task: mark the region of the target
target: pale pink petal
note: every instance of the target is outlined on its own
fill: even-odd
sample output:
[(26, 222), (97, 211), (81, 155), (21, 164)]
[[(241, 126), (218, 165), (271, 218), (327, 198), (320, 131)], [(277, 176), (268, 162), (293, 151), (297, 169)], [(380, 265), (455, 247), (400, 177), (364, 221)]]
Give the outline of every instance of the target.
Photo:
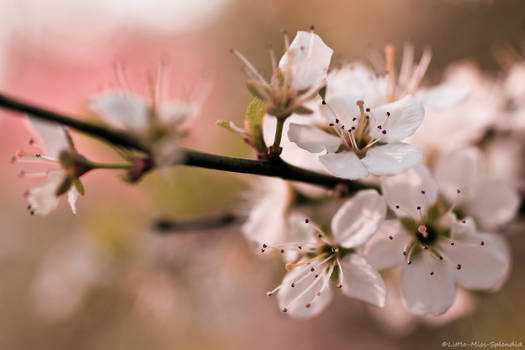
[(424, 106), (439, 110), (451, 108), (465, 102), (471, 93), (471, 87), (465, 84), (461, 84), (453, 82), (447, 82), (428, 89), (422, 89), (416, 94), (416, 98), (418, 98)]
[(372, 136), (379, 136), (379, 126), (381, 126), (381, 131), (387, 131), (382, 137), (382, 141), (387, 142), (401, 141), (410, 136), (416, 131), (423, 121), (424, 117), (424, 109), (421, 103), (414, 97), (410, 95), (397, 101), (382, 105), (374, 109), (371, 114), (371, 128)]
[(50, 173), (46, 181), (39, 185), (30, 189), (28, 193), (27, 199), (29, 203), (31, 212), (38, 215), (46, 215), (57, 208), (59, 201), (56, 195), (57, 190), (64, 178), (64, 170), (60, 170)]
[(345, 295), (362, 300), (376, 306), (380, 307), (384, 307), (387, 292), (385, 284), (380, 274), (367, 262), (365, 258), (357, 254), (350, 254), (341, 260), (341, 266), (343, 271), (342, 275), (343, 275), (342, 291)]
[(454, 235), (454, 245), (448, 244), (443, 244), (441, 248), (445, 260), (452, 268), (456, 280), (464, 287), (469, 289), (482, 290), (493, 289), (499, 286), (505, 280), (508, 275), (510, 267), (510, 257), (507, 250), (493, 238), (494, 234), (482, 233), (476, 233), (472, 234)]
[(403, 254), (411, 238), (401, 226), (399, 220), (385, 220), (373, 237), (368, 241), (363, 250), (363, 254), (372, 267), (378, 270), (388, 269), (401, 264), (405, 262), (405, 257)]
[(341, 144), (341, 139), (334, 135), (329, 134), (314, 126), (305, 125), (293, 123), (290, 122), (287, 135), (290, 141), (295, 143), (298, 146), (303, 149), (313, 153), (319, 153), (324, 151), (335, 152)]
[(95, 96), (90, 103), (90, 108), (96, 113), (108, 121), (124, 127), (136, 132), (140, 132), (145, 130), (149, 124), (149, 110), (147, 102), (140, 97), (128, 93), (118, 92), (111, 92)]
[(354, 153), (350, 152), (342, 152), (340, 153), (330, 153), (320, 156), (319, 159), (326, 169), (332, 174), (339, 177), (352, 180), (368, 176), (368, 171), (361, 161)]
[(319, 106), (320, 113), (325, 119), (327, 124), (335, 124), (344, 127), (348, 130), (354, 125), (357, 125), (357, 118), (355, 122), (353, 119), (359, 116), (360, 111), (358, 105), (355, 103), (360, 99), (353, 96), (345, 95), (343, 96), (337, 96), (329, 98)]
[(475, 217), (482, 227), (487, 228), (492, 228), (503, 225), (507, 223), (516, 217), (521, 201), (520, 196), (518, 191), (505, 181), (497, 179), (485, 177), (476, 182), (472, 188), (472, 192), (467, 205), (467, 209), (469, 214)]
[(437, 185), (431, 176), (429, 170), (424, 166), (419, 164), (403, 173), (398, 175), (382, 178), (381, 183), (382, 194), (390, 208), (399, 216), (409, 216), (415, 219), (420, 219), (420, 212), (416, 209), (420, 207), (422, 213), (426, 213), (429, 207), (435, 203), (437, 199)]
[[(327, 287), (318, 295), (317, 293), (321, 291), (323, 285), (327, 280), (327, 271), (316, 276), (316, 274), (310, 272), (308, 267), (305, 268), (295, 268), (286, 274), (283, 280), (283, 287), (278, 291), (277, 298), (281, 310), (286, 310), (286, 313), (293, 317), (300, 319), (306, 319), (311, 318), (321, 313), (328, 305), (332, 299), (333, 295), (328, 281)], [(301, 279), (305, 274), (309, 275), (305, 278)]]
[(29, 115), (28, 118), (28, 126), (33, 132), (39, 144), (43, 147), (46, 154), (48, 156), (58, 159), (60, 154), (64, 150), (68, 150), (70, 147), (66, 130), (63, 126), (52, 122), (43, 121), (35, 118)]
[(75, 186), (73, 185), (68, 192), (68, 202), (72, 210), (73, 214), (75, 214), (77, 213), (76, 204), (77, 198), (78, 200), (79, 193)]
[(441, 193), (450, 201), (454, 201), (457, 196), (457, 190), (461, 189), (460, 199), (465, 200), (463, 199), (471, 195), (471, 187), (479, 176), (480, 168), (481, 155), (478, 149), (471, 147), (448, 153), (438, 158), (435, 168), (434, 174), (439, 186)]
[(326, 78), (333, 50), (327, 46), (319, 36), (312, 32), (298, 31), (288, 50), (282, 57), (279, 63), (279, 68), (285, 72), (290, 68), (291, 80), (291, 87), (298, 91), (306, 89), (317, 84)]
[(430, 314), (435, 315), (439, 315), (444, 313), (450, 308), (454, 301), (456, 294), (456, 287), (454, 279), (454, 274), (444, 260), (439, 260), (430, 253), (423, 252), (413, 260), (411, 264), (407, 264), (403, 267), (401, 283), (403, 296), (406, 306), (414, 313), (420, 315)]
[(359, 246), (366, 242), (378, 229), (384, 220), (386, 213), (386, 204), (382, 196), (375, 190), (364, 190), (345, 202), (336, 213), (333, 218), (331, 224), (332, 233), (336, 242), (340, 245), (346, 248), (350, 248)]
[(404, 143), (397, 142), (384, 145), (371, 147), (367, 152), (365, 157), (361, 160), (371, 174), (378, 175), (393, 175), (398, 174), (412, 167), (422, 159), (422, 154), (420, 148)]

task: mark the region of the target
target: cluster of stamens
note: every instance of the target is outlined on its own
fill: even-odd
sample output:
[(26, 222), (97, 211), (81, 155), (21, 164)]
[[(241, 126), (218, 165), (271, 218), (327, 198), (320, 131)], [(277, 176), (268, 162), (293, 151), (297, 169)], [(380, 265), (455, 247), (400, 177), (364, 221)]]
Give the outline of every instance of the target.
[[(329, 127), (341, 138), (342, 142), (346, 149), (353, 152), (362, 157), (369, 148), (380, 142), (387, 133), (387, 130), (384, 125), (378, 124), (375, 129), (372, 133), (372, 121), (377, 124), (373, 114), (369, 108), (365, 108), (365, 103), (361, 100), (357, 101), (356, 103), (360, 111), (359, 115), (352, 118), (349, 125), (345, 125), (340, 121), (342, 120), (324, 99), (321, 104), (325, 106), (334, 118), (334, 122), (329, 123)], [(386, 111), (387, 121), (390, 116), (390, 112)]]
[(298, 295), (293, 298), (288, 304), (282, 308), (282, 312), (287, 312), (289, 307), (293, 305), (307, 293), (311, 292), (318, 283), (320, 277), (322, 281), (320, 288), (314, 293), (314, 297), (303, 306), (306, 308), (310, 308), (317, 298), (328, 288), (332, 276), (337, 266), (338, 272), (338, 280), (337, 287), (342, 288), (344, 278), (339, 255), (339, 247), (325, 235), (320, 227), (315, 225), (306, 218), (305, 223), (310, 224), (314, 227), (314, 233), (316, 238), (316, 242), (293, 242), (271, 245), (263, 243), (261, 252), (265, 252), (268, 249), (275, 249), (282, 253), (289, 251), (301, 253), (301, 257), (309, 257), (305, 259), (300, 258), (298, 262), (294, 263), (288, 263), (284, 266), (288, 272), (295, 269), (300, 270), (295, 280), (286, 280), (281, 284), (265, 294), (271, 296), (283, 288), (295, 288), (300, 283), (310, 278), (311, 280)]
[[(454, 241), (445, 235), (440, 234), (435, 222), (429, 222), (428, 217), (428, 210), (430, 206), (425, 190), (421, 190), (420, 192), (425, 199), (425, 203), (416, 207), (416, 209), (420, 216), (417, 222), (417, 227), (416, 232), (410, 232), (414, 237), (403, 249), (402, 253), (405, 257), (406, 263), (410, 265), (418, 247), (425, 251), (429, 251), (434, 258), (440, 260), (444, 259), (442, 255), (439, 251), (439, 246), (443, 244), (447, 244), (451, 246), (455, 245)], [(450, 214), (455, 210), (461, 190), (457, 188), (455, 199), (447, 211), (442, 216)], [(399, 205), (395, 205), (395, 209), (398, 213), (398, 217), (409, 216), (407, 211), (403, 210)], [(455, 269), (461, 270), (463, 265), (457, 264)], [(389, 234), (388, 239), (393, 240), (395, 235)], [(467, 221), (464, 219), (460, 221), (463, 224), (467, 224)], [(480, 240), (480, 246), (484, 246), (485, 242)], [(435, 271), (430, 271), (431, 276), (435, 275)], [(427, 214), (425, 215), (423, 211), (423, 207)]]

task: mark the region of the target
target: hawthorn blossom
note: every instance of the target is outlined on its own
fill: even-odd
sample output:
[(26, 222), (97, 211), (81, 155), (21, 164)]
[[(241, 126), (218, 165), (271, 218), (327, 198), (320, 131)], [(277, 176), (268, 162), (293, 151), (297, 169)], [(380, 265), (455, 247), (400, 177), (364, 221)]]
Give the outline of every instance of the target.
[(12, 159), (12, 163), (28, 163), (45, 164), (46, 168), (32, 171), (20, 170), (19, 177), (30, 177), (47, 178), (44, 182), (26, 191), (24, 195), (28, 202), (27, 208), (31, 215), (46, 215), (58, 207), (59, 196), (67, 192), (69, 204), (74, 214), (76, 214), (76, 203), (78, 196), (84, 192), (83, 187), (79, 179), (81, 175), (90, 170), (87, 160), (77, 152), (70, 136), (65, 128), (57, 124), (41, 121), (29, 116), (27, 120), (27, 126), (35, 136), (29, 140), (29, 144), (40, 148), (44, 153), (31, 153), (19, 150)]
[[(448, 207), (438, 199), (438, 187), (426, 167), (418, 165), (402, 174), (382, 179), (381, 187), (383, 195), (388, 205), (397, 215), (398, 219), (386, 220), (364, 249), (364, 254), (374, 268), (379, 270), (402, 265), (401, 289), (404, 301), (409, 310), (416, 314), (427, 314), (440, 315), (447, 311), (454, 302), (458, 284), (466, 289), (483, 290), (492, 290), (498, 288), (506, 278), (510, 265), (509, 252), (504, 243), (494, 234), (478, 231), (472, 217), (456, 218), (454, 204)], [(456, 191), (458, 198), (463, 194), (459, 187)]]
[[(515, 217), (520, 205), (520, 196), (517, 190), (508, 182), (492, 176), (486, 175), (481, 152), (477, 148), (471, 147), (446, 154), (438, 158), (434, 172), (440, 191), (450, 203), (456, 200), (455, 212), (464, 216), (471, 216), (484, 228), (492, 229), (504, 225)], [(459, 187), (462, 196), (457, 197), (456, 192)]]
[[(180, 160), (182, 155), (177, 141), (186, 134), (182, 127), (183, 123), (200, 113), (200, 101), (208, 94), (209, 86), (203, 86), (198, 95), (190, 97), (189, 102), (182, 99), (166, 99), (165, 95), (169, 88), (164, 71), (164, 64), (160, 63), (156, 84), (150, 88), (153, 92), (150, 99), (133, 92), (126, 82), (125, 78), (120, 78), (125, 89), (104, 92), (93, 97), (90, 101), (90, 108), (96, 113), (109, 122), (117, 125), (139, 136), (144, 142), (152, 147), (155, 164), (162, 166), (166, 166)], [(124, 75), (121, 71), (119, 76)]]
[(309, 114), (313, 112), (304, 105), (314, 98), (322, 87), (326, 85), (326, 78), (333, 50), (327, 46), (319, 36), (315, 34), (312, 27), (310, 31), (298, 31), (294, 39), (290, 44), (287, 34), (284, 34), (286, 51), (277, 64), (273, 50), (269, 50), (272, 63), (272, 78), (268, 82), (241, 53), (236, 50), (231, 50), (244, 64), (246, 73), (250, 78), (248, 85), (249, 90), (255, 96), (266, 102), (266, 107), (269, 114), (278, 118), (286, 118), (293, 113)]
[(386, 213), (386, 205), (382, 197), (374, 189), (360, 192), (341, 206), (331, 221), (331, 234), (327, 234), (322, 228), (296, 215), (291, 217), (290, 233), (296, 241), (285, 243), (278, 242), (262, 243), (262, 253), (269, 249), (274, 249), (282, 253), (293, 252), (295, 259), (286, 265), (287, 272), (281, 284), (267, 293), (268, 297), (276, 294), (280, 309), (294, 317), (303, 319), (316, 316), (326, 308), (333, 296), (331, 281), (337, 281), (336, 285), (345, 295), (359, 299), (381, 308), (384, 304), (386, 293), (385, 285), (380, 275), (356, 249), (362, 245), (374, 234), (383, 221)]

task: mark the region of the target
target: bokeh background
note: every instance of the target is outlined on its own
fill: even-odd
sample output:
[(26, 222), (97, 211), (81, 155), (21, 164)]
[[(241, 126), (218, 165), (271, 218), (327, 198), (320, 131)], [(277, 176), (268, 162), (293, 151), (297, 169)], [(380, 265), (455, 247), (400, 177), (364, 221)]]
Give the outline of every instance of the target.
[[(238, 227), (160, 237), (151, 230), (151, 221), (162, 216), (177, 219), (195, 218), (246, 207), (243, 194), (252, 178), (199, 169), (181, 168), (166, 174), (152, 173), (136, 186), (121, 182), (118, 174), (99, 171), (85, 177), (86, 196), (78, 201), (78, 214), (74, 217), (64, 203), (48, 217), (30, 217), (22, 193), (34, 182), (16, 177), (20, 168), (8, 162), (17, 149), (29, 149), (29, 135), (21, 119), (0, 110), (0, 235), (0, 349), (339, 349), (362, 348), (373, 349), (440, 348), (442, 341), (525, 341), (525, 275), (525, 237), (520, 226), (513, 225), (507, 230), (513, 253), (513, 273), (499, 294), (475, 294), (475, 307), (467, 316), (443, 325), (416, 322), (393, 328), (362, 303), (341, 296), (319, 317), (309, 321), (295, 321), (282, 314), (265, 292), (279, 281), (283, 269), (277, 260), (257, 258), (256, 249), (245, 242)], [(89, 96), (116, 85), (114, 66), (122, 64), (135, 87), (142, 88), (160, 60), (171, 63), (172, 94), (177, 96), (199, 88), (204, 81), (214, 84), (200, 115), (192, 122), (186, 144), (197, 149), (238, 156), (250, 156), (250, 150), (239, 139), (214, 126), (215, 119), (242, 120), (243, 111), (250, 100), (238, 60), (228, 52), (232, 46), (240, 50), (258, 67), (269, 73), (268, 43), (282, 50), (282, 28), (291, 33), (312, 26), (335, 51), (334, 64), (365, 58), (371, 50), (381, 50), (386, 43), (401, 45), (408, 40), (420, 48), (431, 45), (434, 55), (426, 82), (438, 81), (447, 64), (468, 59), (496, 77), (503, 68), (497, 57), (499, 47), (522, 45), (525, 39), (525, 2), (519, 0), (475, 1), (449, 0), (343, 1), (145, 0), (1, 0), (0, 5), (0, 90), (36, 104), (89, 119), (86, 103)], [(83, 153), (97, 159), (111, 159), (110, 149), (75, 133), (74, 137)]]

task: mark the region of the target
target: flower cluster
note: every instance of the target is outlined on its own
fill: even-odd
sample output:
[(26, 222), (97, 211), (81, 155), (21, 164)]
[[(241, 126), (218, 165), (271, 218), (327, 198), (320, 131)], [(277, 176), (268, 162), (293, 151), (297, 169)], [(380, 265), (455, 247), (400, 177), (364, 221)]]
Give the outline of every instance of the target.
[[(266, 293), (275, 297), (282, 313), (303, 319), (317, 315), (325, 309), (339, 289), (345, 295), (381, 308), (395, 295), (413, 315), (443, 315), (454, 305), (458, 293), (469, 296), (468, 291), (495, 291), (505, 282), (511, 267), (510, 251), (502, 232), (515, 218), (521, 205), (520, 190), (525, 189), (522, 173), (522, 153), (516, 145), (518, 141), (524, 150), (523, 135), (525, 120), (525, 63), (516, 62), (503, 80), (488, 77), (471, 65), (463, 64), (449, 67), (442, 83), (431, 87), (422, 87), (432, 56), (430, 49), (424, 49), (419, 60), (415, 59), (415, 48), (408, 44), (403, 48), (401, 66), (396, 66), (394, 46), (385, 46), (384, 60), (374, 60), (374, 68), (363, 62), (353, 62), (330, 70), (333, 51), (312, 29), (299, 31), (292, 42), (284, 35), (285, 51), (278, 62), (271, 49), (272, 74), (268, 80), (237, 50), (231, 50), (242, 62), (249, 78), (247, 85), (254, 98), (247, 108), (242, 128), (231, 121), (219, 120), (217, 124), (240, 135), (256, 154), (258, 161), (222, 157), (180, 148), (179, 141), (187, 133), (183, 125), (198, 114), (206, 88), (199, 89), (200, 98), (166, 98), (167, 87), (160, 66), (156, 82), (150, 84), (150, 99), (132, 91), (122, 71), (117, 71), (123, 89), (95, 95), (89, 101), (90, 109), (114, 126), (89, 126), (84, 130), (102, 138), (126, 141), (112, 145), (126, 163), (101, 163), (90, 161), (77, 151), (67, 128), (49, 121), (51, 114), (28, 116), (28, 124), (34, 136), (29, 144), (40, 148), (42, 153), (17, 152), (11, 161), (44, 163), (52, 167), (33, 171), (21, 170), (20, 177), (34, 175), (47, 177), (43, 183), (26, 191), (30, 214), (46, 215), (57, 207), (61, 195), (67, 193), (73, 213), (78, 195), (85, 193), (80, 177), (94, 169), (118, 169), (127, 171), (124, 178), (134, 183), (152, 169), (184, 164), (222, 170), (273, 176), (256, 182), (249, 198), (253, 205), (242, 229), (247, 240), (256, 244), (261, 254), (269, 255), (274, 252), (285, 260), (282, 283)], [(78, 127), (80, 122), (70, 120), (67, 125)], [(306, 183), (289, 182), (284, 178)]]
[[(267, 183), (265, 193), (258, 198), (243, 230), (247, 239), (258, 243), (261, 254), (275, 251), (284, 258), (286, 270), (282, 283), (266, 295), (276, 295), (281, 311), (298, 318), (314, 317), (327, 307), (337, 286), (346, 295), (379, 307), (384, 307), (388, 291), (382, 277), (397, 271), (388, 288), (400, 288), (400, 292), (394, 291), (409, 311), (417, 315), (441, 315), (451, 308), (459, 290), (496, 290), (503, 284), (510, 270), (510, 254), (504, 238), (497, 232), (515, 218), (521, 202), (516, 182), (501, 177), (489, 163), (490, 147), (483, 147), (486, 132), (494, 125), (494, 116), (502, 105), (494, 95), (496, 84), (468, 65), (451, 67), (444, 82), (435, 87), (419, 88), (431, 58), (431, 50), (425, 49), (418, 63), (414, 63), (414, 48), (407, 44), (403, 51), (402, 66), (397, 74), (392, 45), (385, 48), (384, 70), (375, 71), (362, 62), (355, 62), (327, 72), (323, 89), (307, 103), (311, 114), (293, 113), (287, 117), (282, 142), (282, 159), (298, 166), (334, 175), (344, 180), (364, 179), (374, 189), (359, 191), (341, 202), (334, 197), (330, 205), (326, 204), (327, 193), (312, 192), (295, 184)], [(269, 110), (264, 122), (265, 141), (270, 144), (278, 126)], [(316, 63), (324, 72), (324, 65), (312, 60), (301, 63), (310, 70)], [(330, 213), (335, 204), (340, 206), (332, 217)], [(304, 34), (298, 35), (294, 41), (302, 42)]]

